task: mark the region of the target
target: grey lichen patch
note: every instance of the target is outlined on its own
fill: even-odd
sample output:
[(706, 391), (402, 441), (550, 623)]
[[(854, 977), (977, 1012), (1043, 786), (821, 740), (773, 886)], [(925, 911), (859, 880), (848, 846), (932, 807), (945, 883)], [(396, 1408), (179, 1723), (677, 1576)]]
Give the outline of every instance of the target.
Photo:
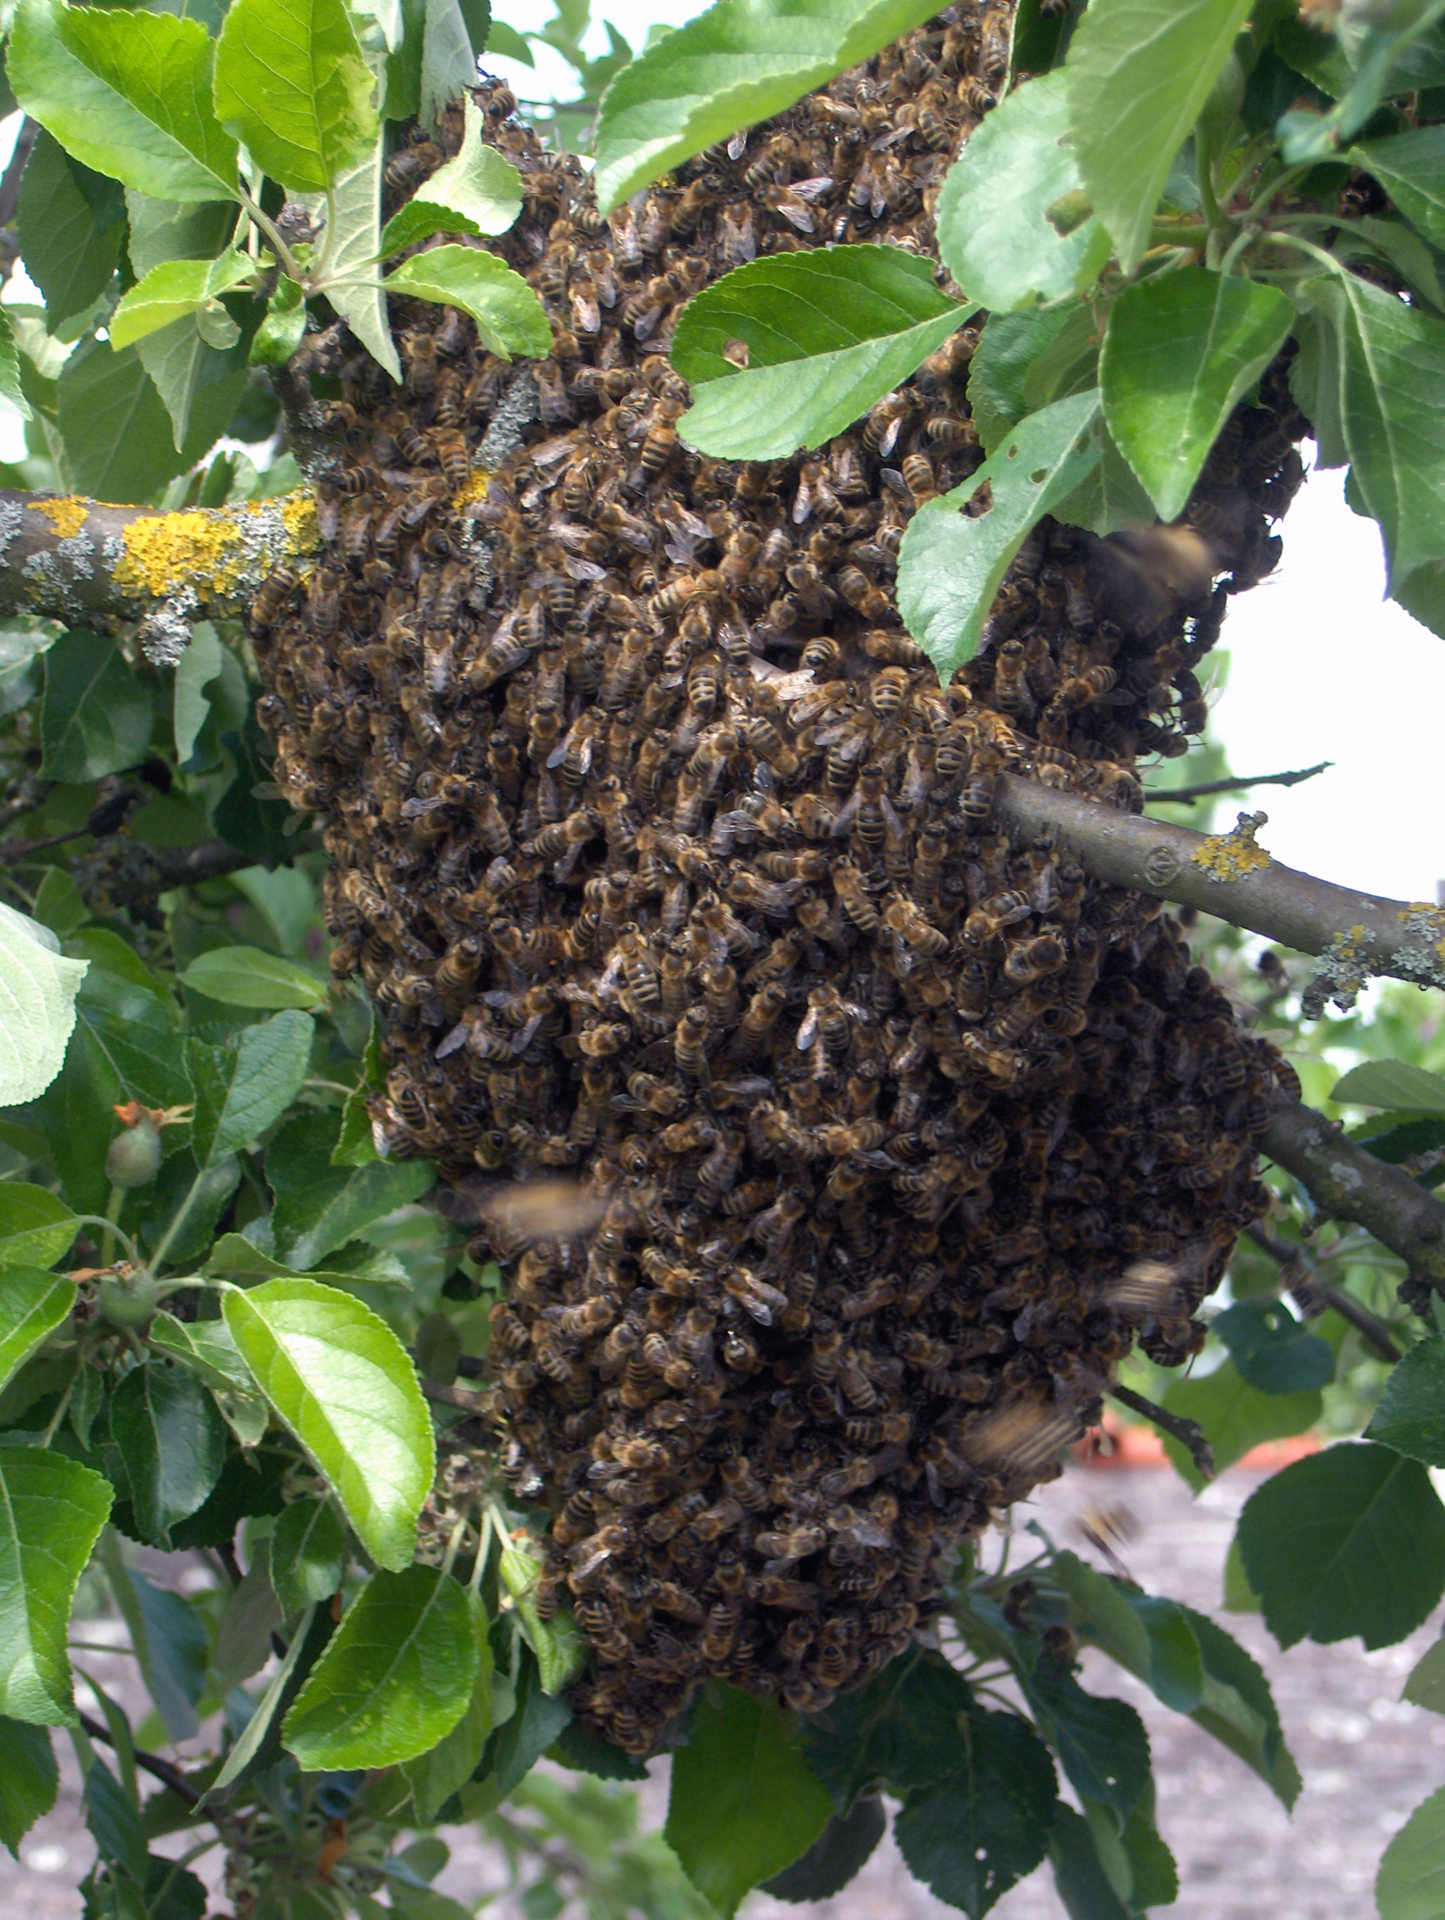
[(42, 549), (27, 556), (20, 571), (33, 610), (72, 620), (79, 618), (83, 612), (82, 603), (73, 590), (76, 576), (74, 566), (55, 551)]
[(1337, 935), (1316, 959), (1316, 975), (1302, 995), (1302, 1010), (1307, 1018), (1318, 1018), (1328, 1000), (1344, 1012), (1354, 1006), (1360, 989), (1373, 977), (1384, 975), (1445, 991), (1445, 910), (1426, 903), (1413, 903), (1397, 914), (1402, 926), (1402, 939), (1387, 946), (1360, 922)]
[(1315, 977), (1302, 992), (1302, 1012), (1306, 1018), (1319, 1018), (1328, 999), (1343, 1012), (1355, 1005), (1360, 990), (1380, 968), (1371, 956), (1372, 940), (1364, 925), (1360, 923), (1337, 935), (1317, 956)]
[(95, 546), (94, 541), (82, 532), (57, 541), (55, 553), (69, 566), (75, 579), (88, 579), (93, 577)]
[(492, 471), (522, 444), (523, 429), (538, 416), (536, 381), (529, 369), (522, 367), (513, 374), (497, 406), (474, 458), (474, 466)]
[(1393, 971), (1400, 977), (1411, 980), (1422, 986), (1445, 988), (1445, 910), (1423, 903), (1413, 903), (1399, 913), (1404, 935), (1394, 957)]
[(0, 506), (0, 561), (4, 560), (8, 547), (21, 530), (23, 519), (24, 509), (22, 505), (16, 502), (2, 502)]
[(137, 637), (144, 655), (156, 667), (176, 666), (191, 642), (193, 622), (201, 608), (195, 591), (187, 586), (158, 604), (141, 622), (137, 630)]

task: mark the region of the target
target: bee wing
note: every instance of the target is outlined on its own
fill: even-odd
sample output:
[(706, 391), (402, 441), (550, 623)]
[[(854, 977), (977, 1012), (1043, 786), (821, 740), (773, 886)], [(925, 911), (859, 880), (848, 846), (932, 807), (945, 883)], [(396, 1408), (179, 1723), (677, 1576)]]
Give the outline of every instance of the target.
[(435, 1048), (435, 1058), (440, 1059), (445, 1058), (459, 1049), (465, 1044), (469, 1030), (467, 1022), (463, 1020), (447, 1033)]
[(809, 1010), (800, 1024), (796, 1038), (796, 1048), (801, 1051), (808, 1051), (814, 1045), (819, 1029), (818, 1011), (814, 1008)]

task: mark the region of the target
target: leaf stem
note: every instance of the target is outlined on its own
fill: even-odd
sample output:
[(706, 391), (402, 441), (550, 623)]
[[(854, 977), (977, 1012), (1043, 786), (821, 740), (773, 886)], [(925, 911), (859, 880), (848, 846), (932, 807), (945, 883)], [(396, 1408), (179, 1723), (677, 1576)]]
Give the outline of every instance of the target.
[(151, 1271), (157, 1270), (164, 1260), (169, 1248), (191, 1213), (208, 1170), (203, 1167), (195, 1177), (182, 1201), (176, 1210), (152, 1256)]
[(65, 1389), (43, 1435), (41, 1443), (42, 1448), (48, 1448), (68, 1410), (79, 1375), (77, 1374)]
[[(112, 1223), (118, 1222), (127, 1190), (112, 1183), (106, 1205), (105, 1218)], [(112, 1263), (114, 1235), (113, 1230), (107, 1230), (103, 1235), (102, 1239), (100, 1264), (104, 1267)]]
[(304, 287), (309, 287), (309, 282), (303, 270), (299, 269), (289, 248), (274, 223), (257, 202), (244, 189), (240, 189), (239, 194), (241, 202), (252, 222), (268, 240), (288, 277)]
[(77, 1224), (98, 1226), (103, 1229), (103, 1243), (112, 1234), (120, 1241), (133, 1265), (140, 1267), (144, 1265), (135, 1243), (127, 1233), (118, 1226), (114, 1220), (107, 1217), (82, 1213), (74, 1216)]

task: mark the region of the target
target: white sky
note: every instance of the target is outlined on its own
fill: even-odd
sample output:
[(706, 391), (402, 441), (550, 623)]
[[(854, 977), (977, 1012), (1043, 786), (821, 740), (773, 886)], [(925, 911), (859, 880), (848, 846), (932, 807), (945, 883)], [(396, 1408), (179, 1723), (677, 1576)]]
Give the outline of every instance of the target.
[[(1383, 597), (1383, 571), (1377, 530), (1345, 506), (1338, 472), (1311, 475), (1284, 524), (1284, 559), (1275, 577), (1235, 602), (1222, 637), (1232, 656), (1228, 682), (1213, 713), (1213, 729), (1238, 773), (1261, 774), (1334, 760), (1334, 769), (1299, 787), (1241, 794), (1238, 804), (1264, 808), (1271, 818), (1261, 840), (1278, 859), (1330, 879), (1407, 899), (1435, 899), (1436, 881), (1445, 881), (1445, 811), (1441, 804), (1440, 714), (1445, 711), (1445, 640), (1438, 640)], [(698, 0), (601, 0), (597, 7), (637, 49), (653, 22), (678, 25), (700, 10)], [(486, 63), (522, 96), (546, 97), (567, 87), (569, 70), (559, 58), (539, 49), (535, 71), (501, 59)], [(520, 30), (541, 26), (552, 14), (550, 0), (497, 0), (497, 15)], [(22, 449), (20, 422), (0, 415), (0, 460), (15, 458)], [(588, 51), (605, 51), (606, 34), (598, 22), (588, 36)], [(0, 126), (0, 166), (8, 153), (14, 129)], [(35, 298), (30, 288), (12, 283), (9, 298)]]

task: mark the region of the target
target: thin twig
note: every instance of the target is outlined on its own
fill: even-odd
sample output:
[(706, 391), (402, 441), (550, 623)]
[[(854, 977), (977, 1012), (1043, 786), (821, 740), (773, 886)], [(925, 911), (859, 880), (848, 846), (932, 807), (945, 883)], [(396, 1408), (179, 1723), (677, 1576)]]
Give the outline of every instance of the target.
[(1402, 1351), (1396, 1344), (1388, 1325), (1342, 1289), (1319, 1279), (1307, 1269), (1298, 1249), (1271, 1233), (1267, 1227), (1258, 1224), (1246, 1229), (1247, 1236), (1280, 1264), (1283, 1283), (1307, 1313), (1316, 1300), (1332, 1309), (1356, 1329), (1381, 1358), (1394, 1364), (1402, 1358)]
[(1146, 801), (1191, 804), (1197, 800), (1222, 793), (1247, 790), (1259, 786), (1293, 787), (1328, 770), (1336, 763), (1324, 762), (1310, 768), (1257, 777), (1230, 777), (1173, 789), (1158, 787), (1144, 789)]
[(1129, 1388), (1117, 1385), (1110, 1390), (1110, 1396), (1121, 1404), (1144, 1417), (1187, 1448), (1200, 1475), (1207, 1480), (1213, 1479), (1215, 1470), (1212, 1448), (1203, 1431), (1195, 1421), (1173, 1414)]
[(484, 1416), (491, 1412), (490, 1401), (460, 1388), (421, 1378), (419, 1383), (424, 1396), (435, 1403), (446, 1405), (474, 1415)]
[[(135, 1765), (150, 1774), (192, 1806), (200, 1802), (202, 1794), (188, 1782), (179, 1769), (161, 1757), (142, 1749), (134, 1749), (133, 1756)], [(81, 1726), (90, 1737), (114, 1746), (114, 1738), (107, 1726), (81, 1710), (78, 1715)]]
[(23, 121), (17, 135), (11, 157), (0, 180), (0, 229), (10, 228), (17, 214), (21, 179), (39, 131), (38, 124), (27, 116)]

